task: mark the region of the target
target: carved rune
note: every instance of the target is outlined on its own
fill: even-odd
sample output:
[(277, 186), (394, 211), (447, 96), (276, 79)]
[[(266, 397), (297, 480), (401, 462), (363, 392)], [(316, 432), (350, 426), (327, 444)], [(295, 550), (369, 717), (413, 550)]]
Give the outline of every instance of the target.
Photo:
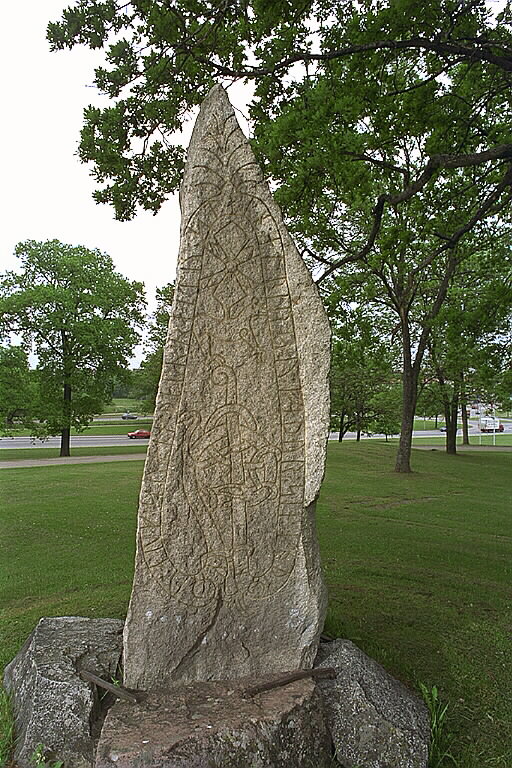
[[(149, 498), (142, 508), (141, 542), (144, 558), (165, 591), (179, 601), (201, 605), (211, 602), (218, 593), (236, 596), (240, 605), (267, 598), (283, 588), (293, 570), (304, 494), (304, 452), (303, 409), (293, 317), (283, 249), (278, 225), (267, 205), (254, 190), (260, 178), (256, 164), (237, 165), (240, 134), (231, 130), (232, 115), (209, 132), (209, 166), (196, 166), (196, 187), (200, 189), (202, 201), (186, 220), (182, 236), (188, 258), (180, 265), (180, 281), (174, 314), (180, 344), (172, 346), (166, 362), (173, 383), (166, 397), (175, 407), (175, 426), (170, 444), (166, 484), (160, 498)], [(170, 432), (160, 438), (164, 444)]]

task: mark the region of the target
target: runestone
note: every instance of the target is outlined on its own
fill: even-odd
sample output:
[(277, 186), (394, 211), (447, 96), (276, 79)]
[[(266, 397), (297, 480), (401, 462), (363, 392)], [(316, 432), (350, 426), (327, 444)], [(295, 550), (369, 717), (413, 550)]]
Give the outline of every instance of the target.
[(135, 573), (124, 637), (125, 685), (147, 690), (172, 683), (228, 679), (312, 666), (325, 616), (326, 602), (314, 522), (314, 508), (323, 475), (329, 415), (328, 387), (329, 327), (317, 290), (289, 234), (222, 86), (214, 87), (202, 105), (190, 143), (180, 197), (182, 216), (178, 275), (153, 426), (140, 496)]

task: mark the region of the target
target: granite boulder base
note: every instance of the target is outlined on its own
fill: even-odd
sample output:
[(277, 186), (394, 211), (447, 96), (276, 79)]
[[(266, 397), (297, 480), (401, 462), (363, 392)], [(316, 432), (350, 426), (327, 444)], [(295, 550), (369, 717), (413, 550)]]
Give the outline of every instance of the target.
[(314, 524), (314, 506), (323, 475), (328, 423), (329, 326), (318, 292), (286, 229), (224, 90), (216, 85), (204, 101), (191, 140), (181, 195), (182, 224), (177, 284), (140, 501), (135, 576), (124, 636), (125, 685), (146, 690), (175, 682), (222, 680), (312, 666), (327, 607)]
[(254, 683), (254, 678), (233, 683), (210, 682), (178, 685), (169, 691), (152, 691), (140, 704), (118, 703), (108, 713), (97, 750), (95, 768), (244, 768), (332, 768), (331, 742), (324, 720), (318, 693), (312, 680), (303, 680), (250, 697), (244, 694), (244, 686)]
[(315, 667), (333, 667), (337, 672), (336, 679), (319, 681), (318, 685), (323, 699), (325, 714), (338, 762), (345, 768), (427, 768), (430, 742), (430, 717), (424, 702), (415, 694), (394, 678), (380, 665), (369, 657), (349, 640), (338, 639), (320, 645)]
[(34, 768), (33, 755), (37, 748), (42, 748), (43, 753), (63, 761), (72, 768), (90, 768), (94, 760), (95, 741), (99, 734), (102, 718), (100, 698), (95, 686), (81, 679), (80, 672), (83, 668), (109, 681), (116, 675), (121, 655), (123, 622), (112, 619), (93, 619), (81, 617), (58, 617), (41, 619), (21, 650), (5, 670), (4, 684), (12, 699), (16, 725), (16, 743), (14, 755), (17, 765), (23, 768)]

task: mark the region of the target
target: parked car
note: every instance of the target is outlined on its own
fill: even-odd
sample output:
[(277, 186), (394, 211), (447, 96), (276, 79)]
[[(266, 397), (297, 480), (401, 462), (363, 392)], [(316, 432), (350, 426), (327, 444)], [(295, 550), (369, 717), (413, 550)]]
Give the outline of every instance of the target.
[(147, 430), (141, 429), (136, 430), (136, 431), (128, 433), (127, 435), (130, 439), (149, 438), (151, 433)]
[(133, 414), (129, 412), (127, 412), (122, 415), (122, 419), (124, 420), (137, 419), (137, 414)]

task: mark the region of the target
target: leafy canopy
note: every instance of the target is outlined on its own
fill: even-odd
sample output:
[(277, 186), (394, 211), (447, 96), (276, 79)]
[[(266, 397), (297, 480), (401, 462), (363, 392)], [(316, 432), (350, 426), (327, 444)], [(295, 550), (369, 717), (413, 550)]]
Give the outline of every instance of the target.
[(15, 429), (31, 423), (32, 419), (38, 408), (38, 392), (33, 372), (29, 371), (28, 356), (24, 347), (13, 345), (0, 346), (0, 434), (11, 434)]
[(20, 270), (6, 272), (0, 279), (0, 312), (3, 333), (15, 332), (21, 335), (25, 345), (36, 352), (38, 381), (45, 409), (46, 428), (49, 434), (56, 434), (67, 428), (85, 426), (100, 409), (103, 401), (108, 399), (113, 378), (119, 369), (126, 367), (132, 351), (140, 336), (138, 330), (143, 324), (145, 302), (142, 283), (131, 282), (115, 271), (111, 258), (97, 250), (63, 244), (56, 240), (40, 242), (30, 240), (17, 245), (16, 254), (20, 262)]
[[(288, 153), (293, 141), (301, 140), (302, 162), (293, 177), (303, 174), (308, 183), (316, 170), (319, 184), (323, 172), (332, 162), (344, 164), (345, 171), (337, 182), (347, 184), (355, 201), (373, 191), (367, 185), (377, 174), (382, 182), (375, 206), (399, 205), (438, 177), (441, 170), (456, 177), (458, 167), (482, 167), (481, 180), (490, 168), (494, 169), (493, 190), (504, 180), (512, 155), (510, 112), (512, 60), (511, 16), (505, 11), (495, 19), (484, 0), (365, 0), (356, 3), (351, 0), (237, 0), (233, 2), (205, 0), (132, 0), (128, 2), (81, 0), (65, 10), (60, 21), (48, 24), (48, 38), (53, 49), (71, 48), (78, 44), (105, 49), (106, 63), (95, 71), (95, 85), (112, 99), (110, 107), (87, 107), (79, 151), (82, 161), (92, 163), (99, 186), (95, 199), (112, 204), (119, 219), (132, 217), (138, 205), (155, 212), (180, 182), (184, 154), (175, 135), (192, 108), (200, 103), (214, 82), (252, 81), (255, 89), (250, 112), (256, 128), (259, 151), (272, 165), (276, 151), (293, 170), (297, 159)], [(417, 149), (402, 147), (402, 134), (415, 135), (410, 125), (417, 126)], [(279, 130), (274, 130), (274, 119), (280, 119)]]

